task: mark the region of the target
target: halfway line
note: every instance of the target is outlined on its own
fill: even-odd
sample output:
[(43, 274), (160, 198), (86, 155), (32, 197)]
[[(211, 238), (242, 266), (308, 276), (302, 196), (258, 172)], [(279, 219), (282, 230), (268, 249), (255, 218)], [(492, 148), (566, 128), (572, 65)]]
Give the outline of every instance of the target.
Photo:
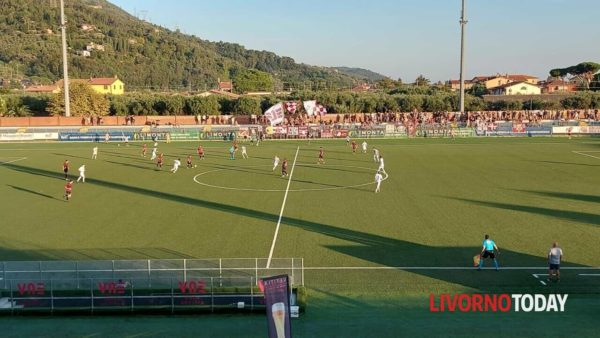
[(292, 167), (290, 173), (285, 193), (280, 212), (275, 232), (272, 244), (268, 258), (266, 268), (270, 268), (270, 265), (275, 246), (283, 214), (288, 194), (294, 169), (298, 154), (299, 150), (299, 145), (297, 149)]

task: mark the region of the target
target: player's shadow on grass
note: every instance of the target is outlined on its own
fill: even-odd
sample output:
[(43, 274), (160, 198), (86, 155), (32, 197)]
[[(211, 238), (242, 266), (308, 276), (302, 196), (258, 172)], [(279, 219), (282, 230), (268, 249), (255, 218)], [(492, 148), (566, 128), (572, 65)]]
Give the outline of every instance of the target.
[(468, 199), (453, 197), (444, 197), (476, 205), (501, 209), (524, 212), (546, 216), (561, 219), (583, 223), (586, 223), (595, 226), (600, 226), (600, 214), (596, 214), (574, 211), (562, 210), (532, 206), (487, 201), (483, 201)]
[(589, 164), (579, 163), (564, 162), (552, 161), (529, 161), (532, 162), (544, 163), (553, 164), (570, 165), (581, 166), (596, 167), (600, 167), (600, 165)]
[(537, 195), (547, 197), (551, 197), (585, 202), (600, 203), (600, 195), (592, 195), (578, 194), (558, 192), (540, 191), (518, 190), (514, 190), (517, 191)]
[(87, 160), (91, 160), (91, 155), (88, 157), (78, 156), (70, 154), (57, 153), (53, 153), (53, 155), (64, 157), (65, 159), (74, 158), (78, 158)]
[[(346, 172), (360, 174), (371, 174), (367, 171), (363, 170), (362, 171), (358, 170), (354, 170), (348, 169), (343, 165), (334, 165), (332, 164), (328, 166), (327, 164), (322, 165), (316, 164), (316, 161), (315, 164), (306, 163), (302, 163), (296, 164), (296, 167), (302, 167), (312, 169), (325, 170), (342, 172)], [(375, 172), (376, 171), (374, 167), (373, 172)]]
[(155, 169), (155, 164), (151, 162), (148, 162), (148, 165), (146, 166), (139, 165), (119, 162), (106, 160), (104, 161), (108, 163), (120, 165), (128, 167), (137, 168), (147, 170)]
[[(440, 267), (469, 266), (474, 254), (478, 253), (481, 248), (479, 242), (470, 247), (444, 247), (432, 246), (405, 241), (364, 232), (334, 226), (297, 218), (284, 217), (280, 220), (282, 225), (293, 227), (332, 238), (337, 241), (341, 240), (348, 243), (341, 245), (324, 245), (329, 249), (360, 260), (383, 266), (422, 267), (433, 266)], [(96, 179), (88, 179), (89, 183), (108, 188), (126, 191), (133, 193), (209, 209), (264, 221), (271, 226), (277, 223), (278, 215), (262, 211), (164, 192)], [(497, 285), (496, 279), (498, 275), (490, 271), (481, 272), (460, 270), (451, 270), (415, 269), (410, 272), (447, 282), (475, 288), (487, 290), (489, 285)], [(516, 266), (543, 266), (547, 263), (545, 257), (525, 254), (504, 249), (501, 258), (501, 264)], [(34, 175), (49, 176), (53, 173), (43, 169), (27, 167), (9, 163), (6, 167), (13, 170)], [(533, 278), (528, 274), (522, 274), (523, 278), (529, 282)], [(507, 283), (512, 283), (509, 278)]]
[(22, 187), (13, 186), (13, 185), (8, 184), (6, 185), (13, 188), (13, 189), (28, 193), (39, 196), (44, 197), (50, 199), (57, 200), (62, 202), (66, 202), (66, 201), (47, 194), (46, 194), (32, 190), (27, 189)]

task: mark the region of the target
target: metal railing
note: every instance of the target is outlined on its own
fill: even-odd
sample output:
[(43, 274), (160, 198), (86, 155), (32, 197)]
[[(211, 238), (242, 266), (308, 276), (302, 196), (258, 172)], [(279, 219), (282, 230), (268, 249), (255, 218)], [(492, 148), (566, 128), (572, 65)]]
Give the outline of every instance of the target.
[(266, 268), (267, 258), (218, 258), (214, 259), (187, 259), (137, 260), (100, 260), (78, 261), (10, 261), (0, 262), (0, 286), (6, 290), (8, 280), (70, 280), (105, 279), (119, 280), (140, 279), (144, 278), (150, 281), (157, 278), (171, 278), (185, 281), (195, 278), (224, 278), (253, 277), (255, 282), (262, 277), (284, 274), (289, 275), (292, 286), (299, 286), (304, 285), (304, 264), (302, 258), (278, 258), (272, 259), (271, 268)]
[(65, 311), (88, 311), (93, 312), (110, 311), (160, 310), (173, 312), (188, 310), (207, 310), (234, 309), (253, 310), (264, 307), (264, 295), (256, 285), (257, 281), (255, 277), (209, 277), (183, 281), (175, 278), (129, 279), (91, 279), (29, 280), (7, 280), (5, 289), (0, 291), (0, 313), (13, 313), (21, 311), (40, 311), (44, 312)]

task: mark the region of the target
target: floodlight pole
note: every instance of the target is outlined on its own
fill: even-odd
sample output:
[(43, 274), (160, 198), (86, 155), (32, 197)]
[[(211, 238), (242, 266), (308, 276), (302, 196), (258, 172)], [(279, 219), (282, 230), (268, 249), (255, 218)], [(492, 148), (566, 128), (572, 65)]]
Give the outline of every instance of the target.
[(459, 21), (461, 26), (461, 44), (460, 67), (460, 114), (464, 113), (465, 88), (464, 83), (464, 57), (465, 29), (467, 22), (465, 18), (465, 0), (462, 0), (461, 20)]
[(69, 87), (68, 74), (67, 55), (66, 32), (66, 24), (64, 12), (64, 0), (60, 0), (61, 27), (62, 43), (63, 72), (63, 82), (65, 113), (65, 117), (70, 117), (70, 110)]

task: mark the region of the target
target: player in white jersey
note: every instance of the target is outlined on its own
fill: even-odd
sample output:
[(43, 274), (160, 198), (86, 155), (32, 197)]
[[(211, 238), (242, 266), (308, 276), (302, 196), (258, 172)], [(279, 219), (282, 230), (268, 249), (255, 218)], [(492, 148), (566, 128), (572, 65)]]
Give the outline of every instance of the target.
[(170, 171), (173, 173), (175, 173), (178, 169), (181, 164), (181, 163), (180, 159), (176, 159), (175, 161), (174, 159), (173, 167)]
[(276, 155), (274, 158), (273, 163), (273, 167), (272, 171), (274, 171), (277, 167), (280, 161), (280, 158)]
[(245, 146), (241, 146), (242, 151), (242, 155), (243, 159), (247, 159), (248, 158), (247, 151)]
[(78, 177), (77, 181), (78, 183), (81, 179), (85, 184), (85, 165), (83, 165), (78, 168), (79, 173), (79, 177)]
[(373, 158), (374, 162), (380, 162), (380, 157), (379, 150), (377, 148), (373, 148)]
[(152, 161), (156, 159), (157, 155), (157, 149), (155, 146), (152, 151), (151, 158), (150, 160)]
[(365, 153), (367, 152), (367, 149), (368, 145), (366, 141), (363, 141), (362, 146), (362, 152)]
[(382, 173), (386, 173), (384, 166), (384, 160), (382, 156), (380, 156), (379, 159), (379, 166), (378, 171), (380, 171)]
[(383, 179), (383, 176), (381, 172), (379, 171), (378, 170), (375, 176), (375, 181), (377, 185), (376, 186), (375, 193), (381, 192), (380, 191), (380, 186)]
[(96, 145), (93, 149), (92, 159), (97, 159), (98, 152), (98, 148)]

